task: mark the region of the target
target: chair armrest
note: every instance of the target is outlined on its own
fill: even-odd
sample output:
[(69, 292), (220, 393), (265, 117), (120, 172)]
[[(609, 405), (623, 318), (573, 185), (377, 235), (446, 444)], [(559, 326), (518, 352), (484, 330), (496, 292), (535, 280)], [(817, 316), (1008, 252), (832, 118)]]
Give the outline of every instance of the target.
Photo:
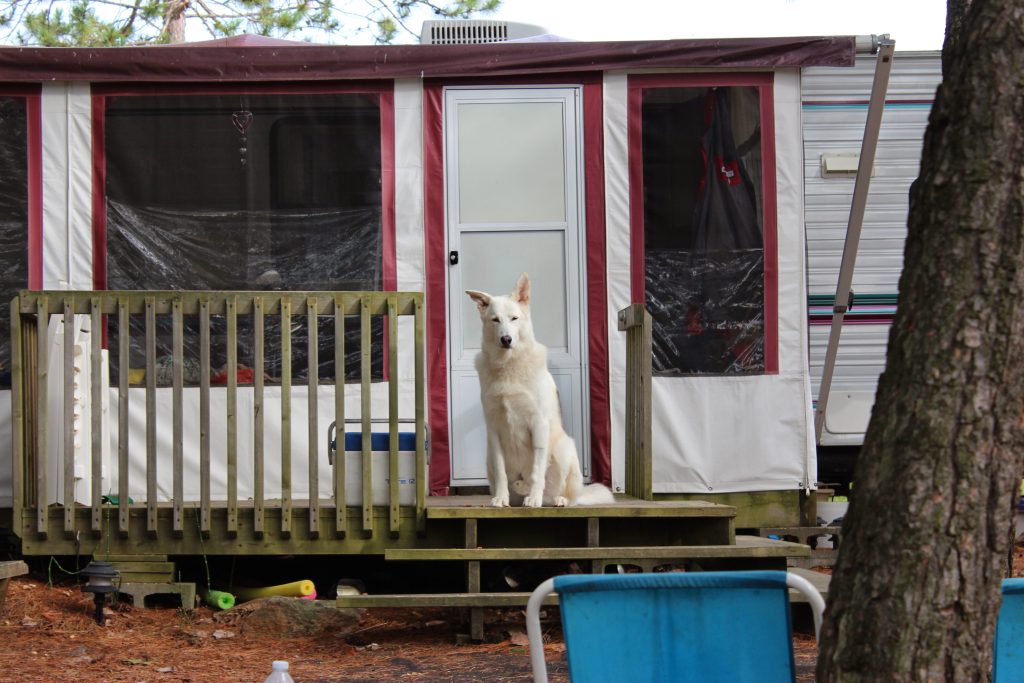
[(526, 623), (529, 646), (531, 664), (533, 671), (534, 683), (544, 683), (548, 682), (544, 653), (543, 640), (540, 625), (539, 612), (545, 598), (554, 591), (554, 579), (550, 578), (539, 585), (532, 593), (528, 601), (526, 612)]
[(798, 590), (806, 597), (811, 608), (814, 621), (816, 641), (819, 637), (825, 607), (825, 602), (823, 597), (810, 581), (801, 576), (787, 572), (786, 581), (788, 587)]

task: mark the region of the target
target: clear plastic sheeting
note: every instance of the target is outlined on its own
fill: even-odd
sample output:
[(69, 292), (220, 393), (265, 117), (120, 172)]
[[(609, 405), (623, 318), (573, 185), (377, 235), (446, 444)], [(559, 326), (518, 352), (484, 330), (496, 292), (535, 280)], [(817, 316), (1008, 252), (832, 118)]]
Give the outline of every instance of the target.
[[(28, 286), (28, 229), (27, 150), (25, 102), (23, 98), (0, 97), (0, 291), (3, 303), (7, 304), (19, 290)], [(4, 305), (4, 312), (0, 313), (0, 388), (9, 388), (11, 383), (10, 334), (10, 319)]]
[[(108, 287), (114, 290), (175, 289), (188, 290), (279, 290), (302, 291), (333, 290), (361, 291), (381, 288), (381, 216), (378, 208), (275, 212), (210, 212), (136, 208), (110, 200), (107, 213)], [(279, 378), (281, 369), (279, 317), (267, 314), (265, 322), (265, 376), (270, 383)], [(305, 315), (292, 317), (292, 378), (302, 381), (307, 377), (308, 340)], [(251, 382), (254, 351), (255, 340), (252, 322), (248, 316), (238, 316), (239, 382)], [(185, 316), (184, 382), (191, 385), (199, 382), (198, 348), (199, 330), (198, 318)], [(222, 370), (226, 360), (226, 318), (215, 315), (211, 317), (211, 364), (213, 380), (224, 382)], [(157, 385), (170, 385), (171, 321), (160, 315), (157, 332)], [(318, 329), (319, 377), (334, 378), (334, 343), (333, 320), (323, 320)], [(358, 319), (346, 320), (346, 375), (358, 378), (361, 353)], [(145, 321), (136, 315), (131, 322), (131, 367), (137, 369), (145, 368)], [(110, 348), (117, 348), (116, 320), (109, 320)], [(112, 353), (111, 381), (117, 381), (117, 356)], [(380, 376), (381, 358), (374, 353), (374, 377)], [(374, 324), (374, 337), (379, 341), (381, 324)]]
[(653, 320), (653, 371), (659, 375), (709, 374), (751, 374), (764, 372), (765, 362), (763, 297), (764, 279), (763, 251), (759, 249), (718, 252), (667, 250), (648, 250), (645, 259), (646, 304)]
[(753, 374), (765, 372), (764, 258), (762, 214), (760, 93), (752, 86), (717, 87), (652, 87), (644, 90), (642, 116), (644, 179), (644, 259), (645, 302), (653, 320), (653, 370), (657, 375), (674, 376), (697, 374)]

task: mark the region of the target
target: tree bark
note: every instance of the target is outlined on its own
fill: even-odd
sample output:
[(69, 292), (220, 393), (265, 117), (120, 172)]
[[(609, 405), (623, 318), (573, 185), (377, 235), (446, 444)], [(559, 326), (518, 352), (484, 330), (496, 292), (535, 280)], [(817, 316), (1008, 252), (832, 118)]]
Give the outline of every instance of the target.
[(993, 640), (1015, 491), (1020, 482), (1024, 437), (1024, 135), (1024, 0), (974, 0), (961, 28), (944, 47), (944, 78), (933, 107), (922, 158), (922, 174), (913, 188), (898, 313), (890, 334), (887, 367), (879, 383), (875, 406), (855, 474), (855, 487), (831, 586), (818, 663), (818, 683), (900, 681), (988, 681)]
[(165, 4), (164, 23), (164, 33), (167, 37), (169, 43), (184, 43), (186, 39), (186, 11), (190, 4), (190, 0), (166, 0)]

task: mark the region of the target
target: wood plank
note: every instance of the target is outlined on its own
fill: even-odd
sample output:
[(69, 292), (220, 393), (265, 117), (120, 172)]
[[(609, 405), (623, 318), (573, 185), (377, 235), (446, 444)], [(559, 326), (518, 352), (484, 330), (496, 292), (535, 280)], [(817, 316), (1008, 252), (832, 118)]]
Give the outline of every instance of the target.
[(129, 442), (129, 381), (130, 359), (130, 317), (127, 297), (119, 297), (118, 302), (118, 312), (119, 373), (118, 384), (119, 389), (118, 400), (118, 471), (119, 475), (118, 486), (118, 533), (122, 536), (127, 536), (129, 532)]
[(291, 383), (291, 301), (286, 297), (281, 297), (280, 310), (281, 344), (281, 481), (282, 489), (281, 512), (281, 534), (290, 534), (292, 530), (291, 473)]
[(415, 401), (416, 459), (416, 508), (417, 530), (421, 535), (426, 533), (426, 504), (428, 491), (426, 449), (426, 402), (425, 321), (424, 309), (422, 299), (417, 299), (414, 306)]
[(102, 398), (108, 383), (102, 375), (102, 362), (103, 318), (100, 312), (99, 297), (91, 297), (90, 330), (90, 368), (91, 384), (90, 388), (91, 404), (90, 427), (91, 441), (91, 529), (94, 535), (99, 535), (102, 531), (102, 478), (103, 432)]
[(398, 330), (397, 299), (392, 296), (388, 300), (387, 335), (388, 384), (389, 406), (388, 418), (389, 428), (389, 455), (388, 460), (389, 482), (389, 532), (394, 536), (398, 536), (400, 523), (399, 504), (399, 485), (398, 434)]
[(372, 536), (374, 530), (371, 450), (372, 446), (371, 421), (371, 356), (372, 348), (370, 302), (369, 297), (363, 296), (361, 300), (360, 315), (361, 351), (361, 378), (360, 382), (361, 400), (362, 466), (362, 502), (363, 512), (362, 527), (364, 536)]
[(147, 511), (147, 531), (154, 536), (157, 532), (157, 461), (156, 378), (156, 297), (149, 296), (145, 298), (146, 393), (146, 469)]
[(238, 497), (238, 464), (238, 415), (237, 392), (238, 350), (237, 327), (237, 300), (235, 296), (228, 296), (225, 302), (225, 312), (227, 332), (227, 373), (226, 406), (227, 432), (226, 440), (227, 512), (227, 530), (229, 534), (236, 534), (238, 529), (238, 515), (237, 511)]
[(24, 413), (25, 398), (24, 385), (24, 358), (22, 346), (22, 322), (19, 299), (15, 297), (9, 304), (11, 339), (11, 376), (12, 444), (12, 527), (18, 534), (23, 527), (25, 460), (26, 455)]
[(200, 393), (200, 505), (199, 526), (200, 534), (209, 535), (211, 528), (210, 506), (211, 502), (210, 482), (211, 472), (211, 412), (210, 397), (211, 351), (210, 304), (208, 299), (202, 299), (200, 303), (199, 316)]
[(49, 323), (48, 306), (48, 297), (44, 295), (35, 299), (37, 305), (36, 324), (36, 377), (35, 394), (36, 402), (35, 413), (36, 417), (35, 472), (36, 493), (35, 497), (36, 521), (36, 533), (45, 538), (48, 530), (47, 509), (47, 468), (48, 446), (47, 438), (48, 432), (48, 374), (49, 358), (48, 327)]
[(345, 437), (346, 433), (345, 410), (346, 365), (345, 360), (345, 332), (344, 295), (335, 295), (334, 300), (334, 319), (335, 353), (334, 365), (335, 375), (335, 431), (336, 453), (332, 466), (334, 499), (336, 512), (335, 521), (336, 535), (342, 539), (346, 536), (348, 529), (348, 520), (345, 508), (346, 504)]
[(63, 310), (63, 492), (64, 532), (69, 534), (74, 532), (74, 519), (75, 497), (74, 493), (75, 471), (75, 447), (74, 442), (75, 430), (75, 384), (74, 361), (75, 317), (71, 298), (65, 298)]
[(264, 465), (265, 448), (264, 435), (265, 414), (264, 391), (265, 365), (265, 342), (264, 297), (255, 295), (253, 303), (254, 345), (254, 424), (253, 445), (254, 473), (253, 492), (254, 506), (253, 513), (254, 517), (253, 526), (254, 533), (258, 536), (262, 536), (264, 532)]
[(163, 573), (169, 575), (173, 575), (176, 566), (174, 562), (164, 561), (144, 561), (136, 559), (128, 560), (116, 560), (104, 557), (119, 573)]
[(310, 297), (307, 301), (307, 382), (308, 388), (307, 437), (308, 486), (310, 502), (309, 526), (308, 531), (311, 538), (319, 536), (319, 433), (317, 400), (319, 364), (318, 355), (319, 346), (318, 331), (317, 297)]
[(492, 560), (604, 560), (734, 558), (769, 557), (808, 557), (810, 548), (806, 545), (753, 537), (737, 536), (737, 545), (658, 546), (581, 548), (482, 548), (460, 549), (410, 549), (398, 548), (385, 550), (385, 559), (389, 561), (412, 560), (428, 561), (433, 560), (481, 561)]
[[(174, 298), (181, 298), (184, 315), (198, 315), (200, 298), (210, 296), (212, 315), (222, 315), (226, 313), (226, 300), (237, 297), (237, 314), (248, 315), (252, 313), (254, 293), (242, 291), (222, 291), (218, 292), (170, 290), (102, 290), (93, 293), (101, 298), (102, 314), (113, 314), (117, 312), (118, 298), (125, 297), (129, 301), (131, 315), (144, 315), (147, 300), (152, 299), (157, 315), (170, 315)], [(282, 303), (286, 300), (293, 315), (306, 315), (306, 302), (311, 297), (319, 297), (317, 304), (319, 314), (328, 314), (331, 308), (330, 298), (324, 298), (324, 291), (288, 291), (266, 300), (265, 314), (278, 314)], [(51, 314), (61, 314), (63, 310), (62, 299), (68, 294), (67, 290), (38, 290), (19, 300), (22, 314), (35, 314), (39, 311)], [(369, 304), (371, 315), (386, 315), (388, 298), (393, 292), (371, 291), (345, 292), (354, 296), (347, 300), (346, 315), (358, 315), (363, 299)], [(412, 315), (416, 300), (422, 300), (422, 292), (398, 292), (399, 315)], [(90, 306), (88, 297), (75, 297), (73, 313), (88, 314)], [(46, 299), (43, 306), (38, 305), (41, 296)]]
[(427, 518), (432, 519), (491, 518), (575, 518), (596, 516), (601, 517), (701, 517), (732, 518), (736, 513), (735, 507), (700, 501), (653, 502), (618, 496), (614, 504), (587, 506), (526, 508), (520, 507), (490, 508), (488, 496), (470, 496), (428, 497)]
[(184, 335), (181, 299), (175, 299), (172, 303), (172, 461), (173, 511), (172, 528), (173, 532), (179, 535), (183, 533), (183, 509), (184, 499), (183, 462), (184, 417), (183, 412), (183, 339)]
[[(337, 607), (356, 608), (388, 607), (393, 608), (450, 607), (517, 607), (526, 605), (532, 593), (520, 592), (503, 592), (501, 593), (462, 593), (440, 594), (389, 594), (367, 595), (345, 595), (337, 597), (335, 603)], [(544, 600), (544, 605), (553, 606), (558, 604), (557, 594), (552, 594)]]
[(28, 574), (28, 566), (24, 561), (16, 560), (11, 561), (0, 561), (0, 579), (7, 579)]
[[(823, 597), (827, 598), (831, 579), (831, 575), (825, 574), (807, 569), (794, 567), (788, 567), (788, 572), (806, 579), (814, 586)], [(791, 588), (789, 592), (791, 602), (802, 603), (809, 602), (804, 594)]]

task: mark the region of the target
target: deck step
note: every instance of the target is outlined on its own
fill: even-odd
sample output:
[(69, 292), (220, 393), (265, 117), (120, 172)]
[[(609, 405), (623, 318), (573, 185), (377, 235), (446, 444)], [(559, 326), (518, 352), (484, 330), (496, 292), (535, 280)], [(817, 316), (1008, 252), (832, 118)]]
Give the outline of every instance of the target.
[(488, 496), (469, 496), (432, 497), (428, 499), (427, 514), (428, 519), (467, 519), (584, 518), (592, 517), (615, 518), (661, 517), (666, 518), (734, 518), (736, 513), (736, 507), (702, 501), (645, 501), (617, 495), (615, 503), (589, 506), (527, 508), (523, 507), (490, 507)]
[[(490, 593), (411, 594), (345, 595), (336, 597), (336, 606), (348, 608), (403, 608), (444, 607), (525, 607), (531, 594), (527, 592), (494, 592)], [(821, 573), (798, 569), (790, 568), (790, 572), (807, 578), (819, 591), (823, 596), (827, 596), (830, 576)], [(806, 597), (798, 591), (791, 589), (789, 592), (791, 603), (807, 603)], [(553, 594), (545, 598), (544, 605), (558, 605), (557, 595)]]
[(736, 544), (668, 546), (523, 548), (469, 548), (410, 549), (394, 548), (385, 550), (385, 560), (438, 560), (461, 561), (506, 560), (597, 560), (620, 561), (654, 559), (688, 559), (775, 558), (808, 557), (811, 549), (803, 544), (749, 536), (736, 536)]
[[(336, 607), (406, 607), (410, 608), (421, 607), (525, 607), (531, 594), (527, 592), (502, 592), (496, 593), (407, 594), (355, 595), (344, 595), (336, 597)], [(545, 604), (557, 605), (557, 596), (551, 595), (545, 600)]]

